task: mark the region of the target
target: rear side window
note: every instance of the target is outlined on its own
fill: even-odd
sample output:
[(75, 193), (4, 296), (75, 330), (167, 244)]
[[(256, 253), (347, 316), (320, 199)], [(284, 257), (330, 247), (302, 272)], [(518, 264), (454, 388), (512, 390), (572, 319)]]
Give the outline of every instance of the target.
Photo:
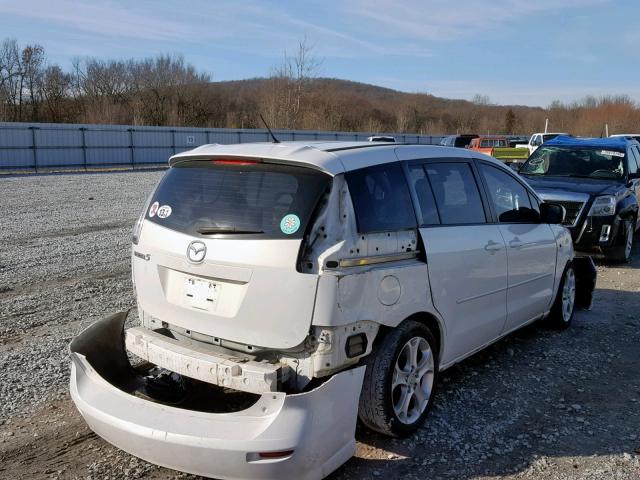
[(437, 207), (442, 224), (468, 224), (485, 223), (486, 219), (478, 187), (469, 163), (430, 163), (425, 165), (436, 202)]
[(407, 183), (401, 165), (397, 163), (392, 163), (351, 171), (345, 174), (355, 211), (359, 233), (365, 233), (399, 230), (416, 228), (416, 220)]
[(423, 224), (428, 225), (439, 224), (439, 219), (434, 196), (423, 166), (424, 165), (415, 165), (409, 168), (409, 177), (411, 185), (415, 191), (422, 216)]
[(208, 160), (198, 160), (178, 163), (168, 171), (155, 192), (146, 219), (159, 225), (190, 235), (206, 237), (221, 234), (226, 238), (240, 236), (244, 238), (302, 238), (307, 224), (320, 198), (331, 182), (330, 176), (308, 168), (262, 163), (213, 162)]

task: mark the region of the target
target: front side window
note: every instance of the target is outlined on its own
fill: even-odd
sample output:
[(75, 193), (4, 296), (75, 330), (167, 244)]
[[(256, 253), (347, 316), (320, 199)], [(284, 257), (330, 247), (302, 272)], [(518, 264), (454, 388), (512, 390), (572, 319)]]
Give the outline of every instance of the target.
[(640, 165), (640, 156), (637, 147), (633, 146), (628, 149), (629, 154), (628, 155), (628, 171), (631, 173), (637, 173)]
[(330, 184), (331, 177), (313, 169), (257, 162), (238, 162), (231, 160), (191, 160), (181, 162), (170, 168), (154, 193), (150, 209), (146, 213), (146, 219), (164, 227), (195, 236), (225, 235), (225, 237), (241, 235), (245, 238), (302, 238), (306, 226), (320, 198)]
[(532, 208), (528, 192), (521, 184), (510, 175), (494, 167), (485, 164), (481, 164), (480, 169), (488, 188), (488, 192), (499, 222), (504, 223), (537, 223), (539, 219), (536, 209)]
[(534, 152), (520, 170), (520, 174), (593, 178), (610, 179), (619, 179), (623, 177), (625, 172), (626, 153), (615, 149), (594, 147), (555, 146), (543, 145)]
[(469, 163), (455, 163), (429, 163), (425, 165), (441, 222), (443, 224), (468, 224), (485, 223), (486, 219), (479, 191)]
[(358, 229), (358, 233), (366, 233), (401, 230), (416, 228), (416, 220), (409, 190), (403, 170), (399, 163), (391, 163), (350, 171), (345, 174), (355, 211)]

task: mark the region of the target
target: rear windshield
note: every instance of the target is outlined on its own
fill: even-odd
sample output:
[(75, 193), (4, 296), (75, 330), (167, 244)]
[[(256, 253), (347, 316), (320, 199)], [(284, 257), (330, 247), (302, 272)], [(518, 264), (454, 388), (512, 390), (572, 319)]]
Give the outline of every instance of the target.
[(197, 160), (178, 163), (168, 171), (155, 192), (149, 209), (146, 214), (146, 219), (159, 225), (194, 236), (232, 238), (302, 238), (307, 224), (320, 198), (329, 186), (331, 180), (330, 176), (308, 168), (262, 163), (215, 163), (209, 160)]
[(504, 139), (484, 139), (482, 140), (481, 141), (481, 147), (485, 148), (490, 147), (506, 147), (508, 142)]
[(595, 178), (612, 179), (622, 178), (625, 173), (624, 169), (626, 153), (615, 149), (606, 148), (547, 146), (543, 145), (534, 152), (520, 170), (520, 174)]

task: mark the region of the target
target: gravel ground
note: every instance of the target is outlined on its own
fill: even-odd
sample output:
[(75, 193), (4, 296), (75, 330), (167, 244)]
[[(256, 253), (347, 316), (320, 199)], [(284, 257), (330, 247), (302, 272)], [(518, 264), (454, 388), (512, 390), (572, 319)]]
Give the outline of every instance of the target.
[[(636, 249), (636, 261), (624, 266), (599, 265), (598, 287), (592, 311), (578, 311), (574, 326), (566, 332), (552, 332), (537, 324), (525, 328), (442, 374), (433, 414), (415, 437), (405, 440), (393, 440), (359, 429), (357, 455), (330, 477), (334, 480), (380, 477), (482, 479), (640, 479), (640, 262), (640, 250)], [(151, 465), (121, 452), (92, 434), (72, 405), (67, 392), (69, 365), (66, 348), (71, 338), (97, 318), (134, 305), (129, 267), (129, 233), (146, 197), (163, 172), (76, 174), (0, 178), (0, 478), (135, 478), (158, 479), (195, 477)]]

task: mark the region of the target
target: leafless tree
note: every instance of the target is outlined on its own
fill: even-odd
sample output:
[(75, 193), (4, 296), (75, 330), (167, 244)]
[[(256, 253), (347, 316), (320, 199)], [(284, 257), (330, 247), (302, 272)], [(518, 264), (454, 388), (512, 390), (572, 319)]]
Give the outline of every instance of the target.
[(274, 68), (266, 91), (265, 106), (265, 113), (273, 127), (286, 128), (296, 128), (299, 124), (305, 98), (308, 94), (312, 84), (319, 72), (322, 62), (314, 53), (314, 46), (304, 37), (298, 44), (295, 54), (291, 56), (285, 50), (282, 64)]
[(42, 93), (48, 114), (49, 120), (53, 122), (60, 122), (66, 120), (64, 107), (68, 100), (71, 91), (72, 81), (72, 77), (70, 74), (63, 72), (59, 66), (54, 65), (46, 68), (42, 76), (40, 89)]

